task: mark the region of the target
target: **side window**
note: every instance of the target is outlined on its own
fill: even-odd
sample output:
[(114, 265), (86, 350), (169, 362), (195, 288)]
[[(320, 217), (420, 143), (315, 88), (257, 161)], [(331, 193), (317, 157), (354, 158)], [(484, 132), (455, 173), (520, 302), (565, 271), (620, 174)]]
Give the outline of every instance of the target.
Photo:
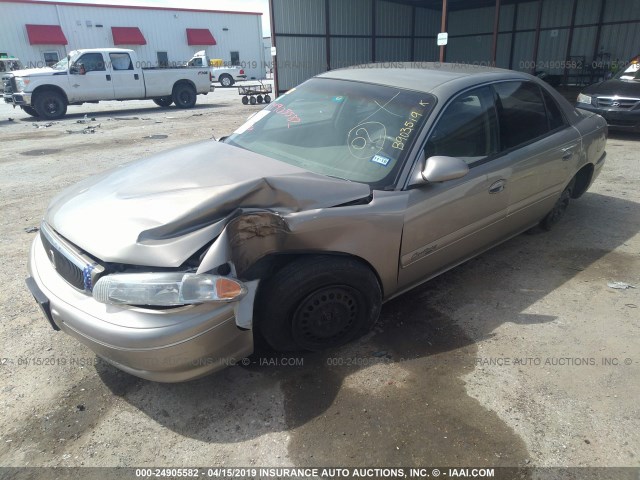
[(437, 155), (457, 157), (470, 163), (490, 156), (498, 152), (497, 137), (497, 126), (492, 92), (489, 87), (482, 87), (464, 93), (457, 97), (446, 108), (431, 134), (425, 148), (425, 154), (427, 158)]
[(555, 130), (566, 125), (565, 120), (556, 101), (547, 91), (543, 89), (543, 93), (546, 109), (549, 125), (551, 131)]
[(101, 53), (84, 53), (76, 62), (77, 65), (83, 64), (86, 73), (93, 71), (105, 71), (105, 66), (103, 58)]
[(506, 150), (523, 144), (533, 140), (549, 132), (549, 125), (546, 114), (545, 105), (540, 88), (534, 83), (514, 81), (498, 83), (494, 85), (497, 96), (497, 108), (500, 127), (501, 149)]
[(110, 53), (110, 58), (112, 69), (116, 71), (127, 70), (133, 70), (133, 66), (132, 62), (128, 53)]
[(59, 57), (58, 52), (54, 51), (52, 52), (44, 52), (43, 56), (44, 58), (45, 65), (50, 67), (59, 61)]
[(159, 67), (168, 67), (169, 63), (168, 58), (168, 53), (165, 51), (158, 51), (157, 54), (157, 62)]
[(231, 51), (230, 54), (231, 65), (234, 66), (239, 66), (240, 64), (240, 56), (238, 51)]

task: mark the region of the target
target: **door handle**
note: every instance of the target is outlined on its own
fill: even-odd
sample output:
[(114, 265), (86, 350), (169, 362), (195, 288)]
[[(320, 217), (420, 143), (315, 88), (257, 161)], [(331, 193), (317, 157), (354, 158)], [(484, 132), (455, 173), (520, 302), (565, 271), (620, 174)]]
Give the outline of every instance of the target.
[(576, 146), (577, 145), (573, 145), (562, 149), (563, 154), (562, 156), (562, 160), (565, 161), (569, 160), (574, 154), (574, 151), (573, 151)]
[(495, 182), (490, 186), (489, 191), (490, 194), (495, 194), (500, 192), (504, 190), (505, 188), (506, 180), (502, 179)]
[(106, 79), (107, 81), (111, 81), (111, 75), (106, 75)]
[(138, 74), (134, 74), (134, 79), (137, 80), (139, 79), (139, 75)]

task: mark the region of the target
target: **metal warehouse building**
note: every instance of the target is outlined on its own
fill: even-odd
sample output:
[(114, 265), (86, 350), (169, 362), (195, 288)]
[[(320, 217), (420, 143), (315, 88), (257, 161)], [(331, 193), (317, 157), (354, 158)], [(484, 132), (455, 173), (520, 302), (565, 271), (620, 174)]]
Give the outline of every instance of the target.
[(529, 72), (544, 71), (559, 83), (579, 85), (593, 83), (604, 77), (640, 53), (640, 0), (391, 0), (270, 0), (273, 43), (276, 47), (276, 77), (278, 91), (285, 91), (312, 76), (327, 70), (370, 62), (437, 61), (441, 58), (436, 39), (439, 32), (448, 32), (448, 44), (443, 49), (443, 60), (449, 62), (480, 63)]
[(71, 51), (80, 48), (118, 47), (134, 49), (145, 66), (154, 66), (186, 63), (197, 50), (205, 50), (210, 58), (223, 59), (225, 63), (241, 65), (245, 70), (249, 78), (263, 78), (265, 70), (263, 66), (264, 51), (261, 18), (262, 13), (254, 13), (151, 7), (125, 7), (121, 6), (21, 0), (0, 0), (0, 54), (18, 57), (26, 67), (39, 67), (54, 63)]

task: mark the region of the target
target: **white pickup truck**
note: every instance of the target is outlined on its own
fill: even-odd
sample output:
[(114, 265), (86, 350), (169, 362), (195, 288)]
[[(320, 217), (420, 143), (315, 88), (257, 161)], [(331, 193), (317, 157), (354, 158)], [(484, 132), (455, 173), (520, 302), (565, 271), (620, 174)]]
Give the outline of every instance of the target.
[(204, 50), (195, 53), (193, 57), (189, 61), (187, 65), (193, 67), (206, 67), (210, 68), (211, 80), (213, 82), (220, 82), (221, 86), (226, 87), (230, 87), (237, 81), (246, 80), (247, 76), (242, 68), (238, 66), (225, 66), (222, 60), (218, 59), (208, 59)]
[(141, 68), (135, 52), (129, 49), (103, 48), (101, 49), (85, 49), (73, 51), (64, 59), (51, 67), (15, 71), (4, 77), (4, 101), (22, 108), (27, 114), (48, 119), (56, 119), (66, 115), (67, 105), (80, 105), (84, 103), (96, 103), (102, 100), (117, 100), (150, 99), (163, 108), (175, 103), (178, 108), (190, 108), (195, 106), (197, 94), (206, 94), (212, 91), (210, 73), (207, 68), (184, 67), (176, 68)]

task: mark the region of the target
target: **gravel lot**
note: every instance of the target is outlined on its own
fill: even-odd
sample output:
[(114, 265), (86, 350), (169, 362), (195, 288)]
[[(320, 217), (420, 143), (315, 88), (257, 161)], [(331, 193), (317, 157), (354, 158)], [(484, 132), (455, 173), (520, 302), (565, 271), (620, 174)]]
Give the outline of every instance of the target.
[[(379, 325), (371, 334), (341, 349), (320, 354), (276, 356), (258, 353), (248, 366), (236, 366), (206, 378), (183, 384), (156, 384), (116, 371), (67, 335), (52, 331), (25, 287), (27, 251), (35, 234), (24, 230), (38, 225), (49, 200), (63, 188), (97, 172), (176, 146), (230, 133), (261, 106), (243, 106), (234, 87), (201, 97), (193, 110), (160, 109), (149, 101), (113, 102), (69, 108), (70, 115), (50, 126), (4, 104), (0, 105), (0, 203), (2, 211), (0, 230), (0, 340), (2, 344), (0, 375), (0, 466), (330, 466), (640, 466), (640, 241), (639, 136), (611, 134), (605, 170), (590, 191), (572, 204), (566, 217), (554, 231), (520, 236), (385, 305)], [(619, 290), (608, 287), (608, 281), (626, 282), (639, 288)], [(81, 133), (90, 126), (96, 133)]]

